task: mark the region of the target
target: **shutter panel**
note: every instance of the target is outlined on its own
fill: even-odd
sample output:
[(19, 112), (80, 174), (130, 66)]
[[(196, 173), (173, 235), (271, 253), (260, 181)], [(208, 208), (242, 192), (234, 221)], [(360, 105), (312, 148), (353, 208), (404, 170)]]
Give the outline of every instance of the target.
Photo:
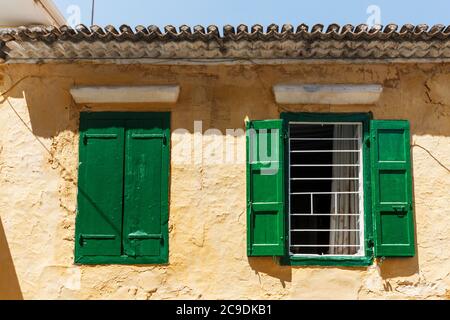
[(76, 254), (77, 260), (83, 256), (119, 256), (121, 251), (122, 209), (123, 179), (123, 164), (124, 132), (121, 122), (116, 120), (92, 120), (81, 117), (80, 130), (80, 144), (79, 149), (80, 155), (78, 193), (78, 212), (76, 222)]
[(371, 120), (371, 154), (373, 205), (375, 245), (375, 253), (376, 257), (384, 256), (388, 257), (407, 256), (414, 256), (415, 252), (413, 208), (410, 150), (410, 137), (409, 122), (401, 120)]
[(247, 127), (247, 198), (248, 202), (247, 209), (247, 250), (248, 256), (281, 256), (285, 254), (285, 222), (284, 209), (285, 205), (284, 184), (284, 151), (283, 124), (282, 120), (266, 120), (264, 121), (251, 121)]
[(126, 126), (125, 176), (124, 207), (124, 232), (123, 245), (125, 253), (131, 257), (153, 257), (167, 260), (168, 252), (168, 192), (167, 188), (168, 182), (169, 158), (169, 120), (163, 117), (158, 119), (155, 115), (155, 118), (142, 120), (128, 120)]

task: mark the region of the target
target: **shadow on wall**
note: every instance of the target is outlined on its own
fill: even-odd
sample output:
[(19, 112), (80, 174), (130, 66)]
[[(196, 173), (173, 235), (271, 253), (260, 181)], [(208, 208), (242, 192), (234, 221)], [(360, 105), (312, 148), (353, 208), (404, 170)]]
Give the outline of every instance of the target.
[(248, 260), (250, 266), (259, 277), (260, 273), (266, 274), (271, 277), (279, 279), (284, 289), (286, 286), (286, 282), (292, 282), (292, 268), (288, 266), (283, 266), (279, 265), (277, 261), (270, 257), (249, 257)]
[(10, 253), (9, 248), (6, 237), (1, 220), (0, 221), (0, 300), (22, 300), (23, 298), (19, 283), (15, 269), (11, 254)]
[[(410, 258), (389, 258), (385, 260), (379, 262), (380, 274), (383, 280), (387, 280), (391, 278), (402, 277), (406, 277), (414, 275), (419, 273), (419, 261), (418, 257), (419, 253), (419, 247), (417, 241), (417, 214), (416, 210), (415, 201), (413, 201), (414, 222), (414, 228), (415, 250), (416, 248), (415, 256)], [(415, 197), (414, 165), (414, 158), (415, 157), (411, 156), (411, 168), (413, 200)], [(386, 287), (385, 289), (389, 291), (393, 288)]]
[[(404, 277), (408, 277), (419, 273), (418, 253), (416, 249), (416, 256), (409, 258), (387, 258), (379, 263), (380, 271), (380, 275), (383, 280), (388, 280), (391, 278)], [(385, 289), (389, 291), (389, 287)]]

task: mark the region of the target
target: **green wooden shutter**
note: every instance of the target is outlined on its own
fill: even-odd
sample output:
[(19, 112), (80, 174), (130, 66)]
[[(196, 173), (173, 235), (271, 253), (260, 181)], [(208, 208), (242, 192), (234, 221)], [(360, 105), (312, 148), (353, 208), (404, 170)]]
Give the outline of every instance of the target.
[(124, 206), (124, 230), (123, 245), (125, 254), (131, 257), (154, 257), (156, 262), (167, 262), (168, 250), (168, 191), (169, 153), (169, 117), (162, 117), (158, 119), (155, 115), (155, 119), (135, 120), (127, 120), (126, 125), (126, 146)]
[(78, 192), (78, 212), (76, 222), (76, 260), (84, 256), (119, 256), (121, 252), (122, 210), (123, 180), (123, 171), (124, 131), (121, 120), (92, 120), (81, 118), (80, 131), (80, 144), (79, 148), (80, 154)]
[(372, 181), (375, 246), (375, 255), (388, 257), (405, 256), (414, 256), (415, 252), (413, 207), (410, 150), (410, 137), (409, 122), (401, 120), (371, 120), (371, 155)]
[(285, 254), (285, 221), (284, 210), (285, 206), (284, 183), (284, 149), (283, 126), (282, 120), (266, 120), (264, 121), (253, 121), (247, 124), (247, 198), (248, 202), (247, 209), (247, 250), (248, 256), (281, 256)]

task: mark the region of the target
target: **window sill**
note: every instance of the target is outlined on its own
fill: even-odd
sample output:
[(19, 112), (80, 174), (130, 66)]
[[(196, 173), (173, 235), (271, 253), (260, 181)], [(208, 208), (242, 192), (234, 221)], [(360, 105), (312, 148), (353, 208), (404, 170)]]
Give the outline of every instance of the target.
[(76, 257), (75, 262), (76, 265), (110, 265), (114, 264), (119, 265), (168, 265), (168, 257), (140, 257), (118, 256), (83, 256), (81, 257)]
[(331, 266), (354, 267), (361, 267), (370, 266), (373, 262), (373, 258), (365, 256), (361, 257), (337, 257), (315, 256), (285, 256), (280, 259), (280, 264), (287, 266)]

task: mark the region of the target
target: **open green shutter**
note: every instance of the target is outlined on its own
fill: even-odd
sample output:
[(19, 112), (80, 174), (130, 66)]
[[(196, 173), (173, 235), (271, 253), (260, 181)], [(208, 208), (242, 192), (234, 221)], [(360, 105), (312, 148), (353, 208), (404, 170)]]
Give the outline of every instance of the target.
[(124, 234), (123, 241), (124, 253), (131, 257), (150, 257), (159, 258), (162, 262), (167, 260), (168, 252), (168, 190), (169, 152), (169, 120), (167, 115), (159, 118), (155, 116), (155, 119), (131, 120), (126, 120), (125, 182), (124, 201)]
[(284, 185), (284, 151), (283, 124), (282, 120), (250, 121), (247, 126), (247, 198), (248, 202), (247, 209), (247, 250), (248, 256), (281, 256), (285, 254), (285, 248)]
[(76, 222), (76, 259), (86, 256), (119, 256), (121, 252), (122, 210), (123, 176), (123, 164), (124, 132), (121, 121), (115, 120), (90, 120), (82, 117), (80, 127), (80, 153), (78, 195), (78, 212)]
[(410, 149), (410, 137), (409, 122), (402, 120), (371, 120), (371, 155), (372, 181), (375, 246), (375, 256), (380, 257), (414, 256), (415, 252), (413, 207)]

